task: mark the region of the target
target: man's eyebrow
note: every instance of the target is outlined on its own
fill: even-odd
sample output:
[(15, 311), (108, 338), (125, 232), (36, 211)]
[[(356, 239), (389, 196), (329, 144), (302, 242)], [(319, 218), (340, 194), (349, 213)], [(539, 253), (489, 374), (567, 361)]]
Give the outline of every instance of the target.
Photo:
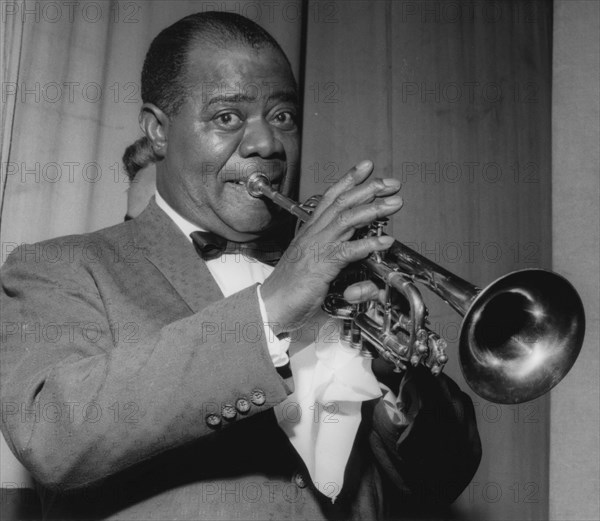
[(209, 99), (206, 105), (208, 107), (215, 104), (224, 103), (250, 103), (256, 101), (255, 97), (244, 94), (234, 94), (232, 95), (218, 95)]
[[(239, 93), (238, 94), (224, 95), (217, 95), (209, 99), (205, 107), (206, 108), (219, 103), (251, 103), (256, 102), (257, 96), (244, 93), (245, 94)], [(298, 95), (293, 91), (277, 91), (269, 95), (268, 101), (291, 102), (298, 105)]]

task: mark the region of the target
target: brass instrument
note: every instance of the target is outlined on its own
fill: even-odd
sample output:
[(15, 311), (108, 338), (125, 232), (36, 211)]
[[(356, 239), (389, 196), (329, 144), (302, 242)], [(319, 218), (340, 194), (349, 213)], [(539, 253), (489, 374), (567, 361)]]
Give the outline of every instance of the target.
[[(427, 328), (427, 308), (415, 283), (421, 283), (435, 293), (463, 317), (459, 340), (460, 365), (465, 379), (474, 392), (492, 402), (510, 404), (532, 400), (551, 390), (567, 373), (575, 362), (583, 343), (585, 320), (582, 302), (577, 292), (565, 278), (550, 271), (539, 269), (524, 269), (502, 276), (482, 290), (441, 267), (396, 240), (386, 252), (375, 252), (333, 283), (322, 308), (332, 316), (343, 320), (343, 339), (369, 354), (372, 349), (400, 371), (411, 365), (424, 364), (435, 374), (440, 373), (447, 360), (445, 340)], [(246, 185), (250, 196), (268, 198), (304, 222), (311, 217), (311, 210), (273, 190), (267, 177), (256, 172), (248, 180)], [(349, 305), (341, 295), (347, 285), (356, 281), (357, 274), (379, 281), (385, 291), (384, 303), (372, 302), (365, 305)], [(384, 220), (373, 223), (365, 233), (381, 235), (384, 224)], [(409, 310), (402, 313), (397, 303), (399, 295)]]

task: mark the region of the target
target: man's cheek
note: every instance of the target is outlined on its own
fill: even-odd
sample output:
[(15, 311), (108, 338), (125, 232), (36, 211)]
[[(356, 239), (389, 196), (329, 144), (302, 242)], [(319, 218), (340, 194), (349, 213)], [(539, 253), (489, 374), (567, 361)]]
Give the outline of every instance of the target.
[(203, 185), (208, 184), (213, 184), (217, 182), (217, 177), (221, 169), (221, 165), (214, 162), (208, 161), (202, 161), (200, 170), (201, 178), (201, 182)]

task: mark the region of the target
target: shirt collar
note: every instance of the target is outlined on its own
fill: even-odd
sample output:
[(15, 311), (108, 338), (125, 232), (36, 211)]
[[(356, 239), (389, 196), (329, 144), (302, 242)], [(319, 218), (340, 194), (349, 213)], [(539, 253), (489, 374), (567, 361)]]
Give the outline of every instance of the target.
[(202, 228), (189, 221), (183, 217), (166, 202), (161, 196), (157, 190), (155, 193), (155, 199), (157, 206), (163, 210), (167, 215), (187, 237), (191, 241), (190, 233), (197, 231), (207, 231)]

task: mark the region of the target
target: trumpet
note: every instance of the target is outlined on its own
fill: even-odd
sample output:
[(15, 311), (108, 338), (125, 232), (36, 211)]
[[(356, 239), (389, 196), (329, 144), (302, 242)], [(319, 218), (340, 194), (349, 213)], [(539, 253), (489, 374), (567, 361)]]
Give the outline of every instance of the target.
[[(582, 346), (585, 328), (585, 316), (581, 298), (568, 280), (556, 273), (541, 269), (524, 269), (507, 274), (481, 289), (446, 270), (400, 242), (396, 240), (387, 251), (374, 253), (344, 272), (332, 284), (322, 307), (331, 316), (342, 320), (342, 339), (368, 356), (379, 356), (393, 365), (396, 372), (405, 371), (408, 366), (426, 365), (437, 376), (447, 362), (446, 341), (427, 327), (427, 310), (417, 284), (422, 284), (438, 296), (463, 317), (458, 344), (460, 366), (466, 382), (476, 394), (492, 402), (506, 404), (522, 403), (543, 395), (557, 385), (573, 366)], [(255, 172), (246, 182), (247, 192), (254, 197), (266, 197), (304, 222), (310, 218), (318, 199), (313, 197), (305, 204), (296, 202), (273, 189), (267, 177)], [(351, 305), (343, 299), (343, 291), (350, 283), (369, 277), (385, 290), (383, 302), (373, 301), (365, 304)], [(362, 232), (363, 236), (383, 234), (385, 219), (374, 222)]]

